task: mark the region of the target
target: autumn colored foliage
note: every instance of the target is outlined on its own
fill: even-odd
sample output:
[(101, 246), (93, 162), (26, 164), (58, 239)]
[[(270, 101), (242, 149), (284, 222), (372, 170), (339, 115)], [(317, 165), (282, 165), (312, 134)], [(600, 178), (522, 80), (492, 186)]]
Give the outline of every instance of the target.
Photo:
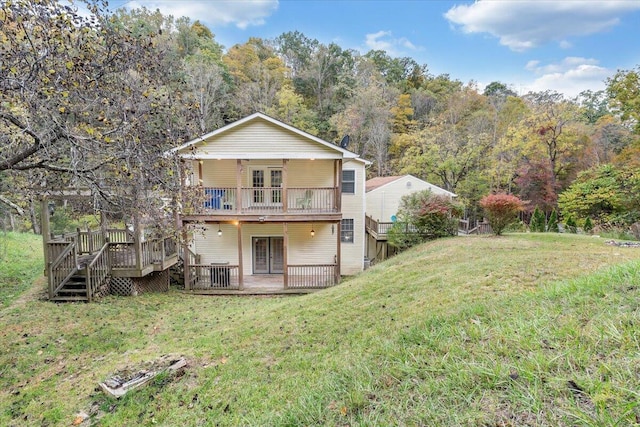
[(515, 196), (507, 194), (500, 193), (498, 194), (491, 194), (484, 197), (480, 200), (480, 205), (484, 210), (487, 216), (493, 231), (495, 235), (500, 235), (505, 228), (517, 219), (517, 214), (524, 209), (522, 200)]

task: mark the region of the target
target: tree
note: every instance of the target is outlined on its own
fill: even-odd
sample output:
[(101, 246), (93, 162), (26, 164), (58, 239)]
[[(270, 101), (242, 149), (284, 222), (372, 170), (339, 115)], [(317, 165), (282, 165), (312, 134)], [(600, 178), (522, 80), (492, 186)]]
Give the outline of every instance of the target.
[(484, 197), (479, 201), (480, 206), (484, 209), (490, 224), (495, 235), (501, 235), (504, 229), (516, 220), (519, 212), (523, 210), (523, 203), (518, 197), (502, 193), (491, 194)]
[(40, 182), (30, 184), (44, 188), (91, 188), (96, 196), (96, 202), (104, 209), (144, 209), (144, 204), (159, 202), (159, 198), (142, 197), (169, 182), (167, 162), (160, 154), (188, 133), (184, 111), (165, 60), (173, 52), (162, 20), (137, 20), (132, 14), (126, 22), (124, 14), (112, 15), (100, 9), (97, 4), (89, 3), (89, 17), (80, 16), (71, 6), (63, 5), (53, 0), (3, 2), (0, 8), (0, 50), (3, 60), (0, 66), (0, 126), (3, 130), (0, 140), (0, 172), (15, 174), (31, 170), (47, 172)]
[(559, 232), (558, 221), (558, 217), (557, 210), (553, 209), (550, 215), (547, 225), (547, 231), (549, 232), (553, 232), (557, 233)]
[(613, 104), (621, 113), (621, 119), (629, 122), (634, 129), (636, 133), (640, 134), (640, 66), (636, 66), (636, 68), (631, 70), (620, 70), (612, 77), (607, 79), (607, 91)]
[(583, 218), (590, 217), (599, 225), (607, 224), (614, 225), (628, 225), (640, 219), (640, 175), (636, 168), (625, 169), (609, 165), (602, 166), (582, 172), (573, 183), (560, 195), (558, 203), (563, 215), (567, 217)]
[(223, 62), (229, 71), (233, 81), (233, 92), (234, 102), (232, 107), (235, 111), (228, 114), (234, 119), (260, 111), (265, 111), (275, 105), (277, 93), (286, 81), (286, 67), (280, 58), (276, 55), (275, 51), (260, 38), (251, 37), (245, 44), (238, 44), (231, 47), (223, 58)]
[(546, 232), (546, 218), (544, 213), (536, 206), (533, 212), (530, 222), (529, 227), (531, 232)]
[(421, 242), (442, 237), (452, 236), (457, 233), (457, 218), (462, 212), (462, 207), (447, 196), (433, 194), (428, 190), (408, 194), (402, 197), (398, 212), (398, 221), (389, 232), (389, 243), (394, 246), (403, 249)]

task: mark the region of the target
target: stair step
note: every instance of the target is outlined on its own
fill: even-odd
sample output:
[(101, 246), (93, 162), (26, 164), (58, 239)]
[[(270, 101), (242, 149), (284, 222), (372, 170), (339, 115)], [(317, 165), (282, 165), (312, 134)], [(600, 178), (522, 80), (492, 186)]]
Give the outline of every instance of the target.
[(85, 297), (77, 296), (57, 296), (53, 298), (52, 297), (52, 301), (59, 302), (70, 302), (74, 301), (81, 302), (85, 302), (89, 300)]
[(63, 288), (58, 291), (58, 293), (69, 293), (82, 294), (86, 294), (86, 289), (73, 289)]

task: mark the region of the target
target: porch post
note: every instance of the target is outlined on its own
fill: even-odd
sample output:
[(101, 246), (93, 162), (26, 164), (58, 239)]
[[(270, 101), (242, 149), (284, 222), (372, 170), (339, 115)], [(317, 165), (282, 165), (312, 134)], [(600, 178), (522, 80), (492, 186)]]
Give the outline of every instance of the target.
[[(46, 196), (43, 196), (41, 203), (41, 229), (43, 245), (44, 257), (44, 275), (48, 277), (50, 259), (48, 243), (48, 241), (50, 238), (50, 223), (48, 203)], [(49, 297), (52, 298), (52, 289), (50, 285), (51, 282), (49, 278), (48, 282), (49, 284)]]
[(288, 225), (285, 221), (283, 224), (283, 281), (284, 289), (288, 289)]
[(142, 235), (140, 227), (139, 214), (137, 210), (134, 213), (133, 217), (134, 225), (133, 223), (134, 231), (134, 244), (136, 259), (136, 269), (139, 273), (142, 269)]
[(340, 269), (341, 263), (341, 221), (337, 221), (337, 234), (336, 232), (337, 239), (336, 259), (335, 278), (335, 284), (339, 283), (341, 272), (341, 267)]
[(287, 171), (288, 159), (283, 159), (282, 174), (282, 201), (283, 213), (288, 213), (288, 175)]
[(237, 159), (236, 164), (236, 211), (239, 215), (242, 210), (242, 199), (243, 201), (242, 192), (242, 170), (241, 159)]
[(191, 290), (190, 265), (190, 250), (188, 246), (187, 237), (187, 233), (182, 220), (178, 217), (177, 223), (182, 236), (183, 254), (184, 281), (185, 290)]
[(337, 212), (341, 212), (342, 184), (342, 171), (343, 159), (338, 159), (336, 169), (337, 169), (336, 182), (336, 208)]
[(243, 279), (243, 261), (242, 238), (242, 223), (238, 220), (237, 229), (237, 235), (238, 257), (238, 268), (239, 268), (238, 272), (239, 290), (243, 290), (244, 286)]

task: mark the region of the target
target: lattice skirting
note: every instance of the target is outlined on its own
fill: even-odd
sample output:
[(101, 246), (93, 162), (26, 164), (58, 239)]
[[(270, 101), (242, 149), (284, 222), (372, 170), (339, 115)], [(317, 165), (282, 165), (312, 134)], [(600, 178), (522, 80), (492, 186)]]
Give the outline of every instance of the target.
[(133, 282), (136, 293), (137, 294), (147, 293), (152, 292), (165, 292), (169, 290), (169, 280), (170, 276), (168, 270), (158, 272), (154, 272), (144, 277), (140, 278), (134, 278)]
[(158, 272), (154, 272), (144, 277), (138, 278), (134, 278), (112, 277), (110, 283), (111, 294), (125, 296), (134, 296), (140, 294), (152, 292), (165, 292), (169, 290), (169, 270)]
[(110, 281), (110, 293), (114, 295), (128, 296), (132, 295), (136, 295), (134, 286), (132, 278), (118, 277), (112, 277)]

